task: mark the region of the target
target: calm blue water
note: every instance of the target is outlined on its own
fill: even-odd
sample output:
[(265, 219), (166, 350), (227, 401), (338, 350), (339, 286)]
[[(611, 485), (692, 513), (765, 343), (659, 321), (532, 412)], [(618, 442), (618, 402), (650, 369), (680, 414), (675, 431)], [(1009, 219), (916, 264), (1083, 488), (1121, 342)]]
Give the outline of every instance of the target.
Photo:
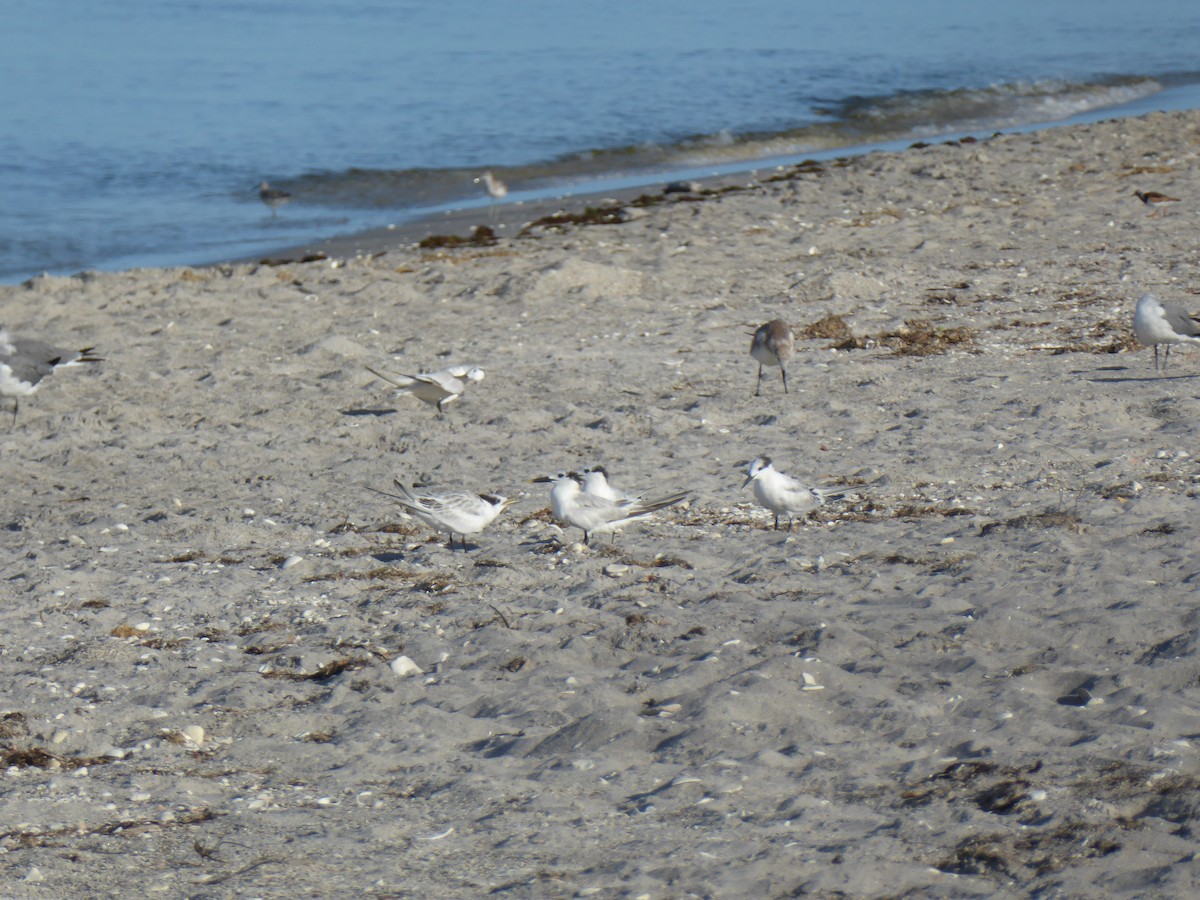
[[(17, 281), (39, 272), (214, 261), (410, 219), (438, 208), (488, 203), (471, 179), (488, 166), (510, 182), (510, 200), (540, 192), (609, 187), (610, 179), (660, 181), (664, 173), (744, 165), (755, 158), (802, 157), (837, 148), (1149, 110), (1200, 106), (1200, 3), (1189, 0), (1131, 4), (1126, 0), (945, 0), (806, 2), (795, 0), (608, 0), (599, 4), (558, 0), (399, 2), (347, 0), (4, 0), (0, 50), (0, 281)], [(264, 178), (295, 195), (274, 219), (254, 190)]]

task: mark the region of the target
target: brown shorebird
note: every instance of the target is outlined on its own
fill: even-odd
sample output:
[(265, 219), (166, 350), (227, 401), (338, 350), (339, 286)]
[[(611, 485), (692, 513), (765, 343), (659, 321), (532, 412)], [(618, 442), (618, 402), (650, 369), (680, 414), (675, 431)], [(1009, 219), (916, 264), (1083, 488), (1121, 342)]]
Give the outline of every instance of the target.
[(273, 218), (276, 214), (279, 207), (288, 202), (291, 198), (291, 193), (280, 189), (271, 188), (268, 182), (262, 181), (258, 188), (260, 199), (271, 209)]
[(785, 394), (788, 393), (785, 363), (791, 357), (794, 343), (793, 333), (789, 325), (783, 320), (775, 319), (761, 326), (754, 332), (750, 352), (751, 356), (759, 362), (758, 376), (756, 387), (755, 396), (760, 396), (762, 372), (763, 365), (779, 366), (781, 370), (781, 378)]
[(1153, 191), (1145, 192), (1135, 190), (1134, 195), (1146, 205), (1154, 210), (1152, 217), (1161, 213), (1165, 215), (1167, 204), (1180, 202), (1179, 198), (1175, 198), (1162, 193)]
[(474, 179), (474, 183), (482, 183), (491, 199), (489, 218), (494, 221), (496, 217), (496, 202), (505, 198), (508, 193), (508, 186), (493, 174), (491, 170), (487, 170), (479, 177)]
[(104, 361), (95, 355), (91, 347), (75, 351), (61, 349), (39, 340), (15, 338), (5, 327), (0, 327), (0, 396), (14, 398), (13, 425), (15, 425), (21, 397), (33, 394), (43, 379), (57, 368)]

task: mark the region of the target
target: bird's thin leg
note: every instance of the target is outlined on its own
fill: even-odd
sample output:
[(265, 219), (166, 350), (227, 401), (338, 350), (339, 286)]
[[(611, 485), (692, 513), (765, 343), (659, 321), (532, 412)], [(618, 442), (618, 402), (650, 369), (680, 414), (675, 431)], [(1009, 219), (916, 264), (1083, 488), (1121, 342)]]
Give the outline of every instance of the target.
[(583, 541), (584, 545), (588, 545), (590, 536), (588, 531), (584, 530), (583, 533)]
[(775, 514), (774, 519), (774, 530), (779, 531), (779, 518), (778, 514)]
[(1169, 357), (1171, 346), (1169, 343), (1166, 346), (1164, 354), (1163, 369), (1164, 371), (1168, 368), (1169, 364)]
[(785, 368), (781, 365), (781, 375), (784, 391), (786, 395), (788, 392), (787, 383), (786, 372)]
[(762, 371), (762, 364), (760, 363), (758, 371), (758, 379), (757, 377), (755, 396), (760, 396), (761, 385)]

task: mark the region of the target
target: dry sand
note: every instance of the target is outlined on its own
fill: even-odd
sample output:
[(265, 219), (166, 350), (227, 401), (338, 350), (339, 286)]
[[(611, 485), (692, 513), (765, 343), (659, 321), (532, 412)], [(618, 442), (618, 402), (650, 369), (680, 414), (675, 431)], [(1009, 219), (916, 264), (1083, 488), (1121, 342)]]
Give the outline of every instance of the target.
[[(778, 173), (734, 191), (630, 209), (624, 224), (544, 229), (488, 247), (383, 250), (339, 261), (87, 274), (0, 289), (0, 318), (17, 331), (100, 350), (106, 363), (55, 374), (0, 433), (5, 485), (0, 516), (4, 788), (0, 857), (3, 896), (336, 897), (1179, 897), (1199, 894), (1200, 736), (1197, 486), (1200, 357), (1185, 347), (1160, 374), (1129, 332), (1133, 303), (1144, 290), (1199, 309), (1200, 114), (1186, 112), (932, 146)], [(586, 549), (552, 523), (540, 475), (601, 462), (625, 491), (694, 490), (694, 501)], [(524, 497), (463, 553), (374, 493), (398, 478)], [(787, 534), (754, 504), (738, 464), (764, 452), (796, 477), (856, 491)], [(423, 371), (459, 362), (481, 364), (489, 375), (443, 416), (410, 398), (395, 398), (363, 366)], [(799, 339), (785, 397), (772, 369), (757, 400), (747, 331), (774, 316), (852, 336)], [(1134, 188), (1182, 197), (1168, 215), (1151, 217)], [(397, 674), (401, 654), (423, 671)]]

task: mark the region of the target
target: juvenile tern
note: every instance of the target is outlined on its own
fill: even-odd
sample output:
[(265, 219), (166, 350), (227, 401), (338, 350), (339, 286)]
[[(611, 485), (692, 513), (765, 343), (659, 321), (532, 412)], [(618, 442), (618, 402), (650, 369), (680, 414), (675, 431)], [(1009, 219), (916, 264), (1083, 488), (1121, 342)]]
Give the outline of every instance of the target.
[(517, 501), (496, 495), (455, 490), (440, 492), (416, 492), (397, 479), (393, 482), (399, 494), (371, 489), (376, 492), (395, 499), (410, 513), (437, 531), (448, 533), (450, 538), (450, 549), (454, 550), (454, 539), (455, 533), (463, 537), (462, 546), (466, 548), (465, 535), (479, 533), (508, 507)]
[(613, 532), (629, 523), (646, 517), (657, 511), (681, 502), (689, 496), (691, 492), (682, 492), (655, 499), (636, 498), (620, 500), (609, 499), (593, 494), (584, 493), (577, 473), (559, 473), (553, 476), (544, 476), (533, 479), (531, 483), (550, 483), (554, 485), (551, 494), (551, 506), (555, 517), (566, 524), (578, 527), (583, 531), (584, 544), (588, 544), (592, 535)]
[(780, 366), (784, 392), (788, 393), (785, 364), (792, 354), (794, 339), (793, 333), (789, 325), (781, 319), (775, 319), (761, 326), (754, 332), (750, 352), (751, 356), (759, 362), (755, 396), (760, 396), (763, 365)]
[(74, 351), (58, 348), (40, 340), (14, 337), (7, 328), (0, 326), (0, 396), (14, 398), (13, 422), (15, 426), (19, 405), (19, 398), (33, 394), (43, 379), (58, 368), (102, 361), (100, 357), (95, 356), (92, 347)]
[(1169, 361), (1171, 343), (1200, 343), (1200, 317), (1194, 316), (1178, 304), (1161, 302), (1153, 293), (1146, 293), (1137, 301), (1133, 321), (1133, 328), (1136, 336), (1142, 344), (1154, 347), (1155, 369), (1159, 368), (1158, 345), (1166, 344), (1162, 367), (1164, 371)]
[(480, 367), (458, 365), (433, 373), (420, 373), (415, 375), (399, 374), (388, 375), (366, 366), (367, 371), (395, 386), (402, 392), (410, 394), (426, 403), (437, 407), (440, 414), (446, 405), (457, 400), (468, 385), (482, 381), (486, 375)]
[(775, 530), (779, 530), (780, 516), (788, 517), (788, 531), (792, 526), (792, 519), (798, 515), (804, 515), (824, 504), (827, 499), (834, 499), (843, 495), (845, 491), (827, 491), (820, 488), (805, 486), (791, 477), (775, 469), (770, 458), (759, 457), (750, 462), (742, 489), (753, 483), (755, 497), (759, 504), (772, 512), (775, 518), (774, 524)]

